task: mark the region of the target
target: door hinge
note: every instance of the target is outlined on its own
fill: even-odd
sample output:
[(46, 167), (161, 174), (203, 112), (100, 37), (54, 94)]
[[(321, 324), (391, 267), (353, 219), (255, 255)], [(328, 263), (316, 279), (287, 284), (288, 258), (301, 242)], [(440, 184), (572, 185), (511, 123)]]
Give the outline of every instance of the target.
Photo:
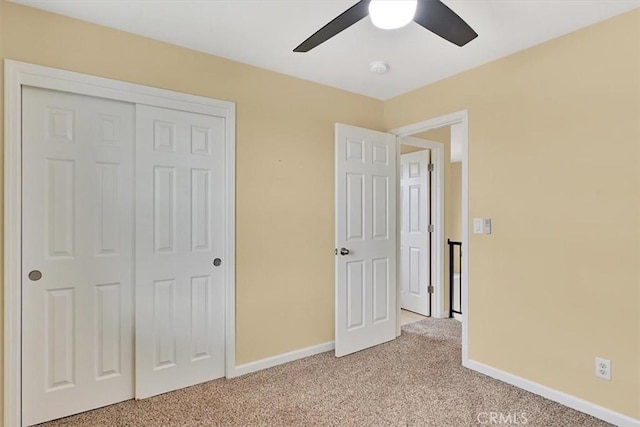
[(434, 224), (429, 224), (428, 227), (428, 231), (429, 233), (433, 233), (435, 231), (435, 227)]
[(433, 163), (429, 163), (428, 166), (428, 170), (429, 172), (433, 172), (435, 168)]
[(434, 292), (434, 287), (431, 285), (429, 285), (427, 291), (428, 289), (428, 292), (429, 294), (433, 294)]

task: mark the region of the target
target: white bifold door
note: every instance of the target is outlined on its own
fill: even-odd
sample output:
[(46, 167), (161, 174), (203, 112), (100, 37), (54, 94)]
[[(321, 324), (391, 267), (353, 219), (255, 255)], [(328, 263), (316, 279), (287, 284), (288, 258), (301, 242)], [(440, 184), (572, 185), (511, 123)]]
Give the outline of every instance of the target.
[(225, 256), (224, 251), (225, 191), (225, 118), (216, 117), (27, 87), (22, 94), (23, 177), (22, 252), (22, 425), (35, 424), (136, 397), (142, 398), (224, 376)]
[(401, 237), (400, 266), (401, 308), (406, 309), (427, 316), (431, 315), (430, 295), (428, 289), (431, 284), (430, 275), (430, 248), (431, 244), (429, 228), (430, 220), (430, 191), (431, 185), (428, 167), (430, 160), (430, 150), (422, 150), (415, 152), (401, 155), (400, 187), (401, 191), (400, 201), (401, 207)]
[(23, 216), (22, 233), (23, 255), (22, 296), (23, 303), (22, 382), (23, 425), (29, 425), (133, 398), (132, 346), (133, 318), (133, 169), (134, 105), (124, 103), (25, 87), (23, 91)]
[(215, 117), (139, 105), (136, 109), (136, 181), (138, 189), (136, 202), (136, 397), (143, 398), (221, 377), (225, 375), (224, 318), (224, 261), (223, 256), (224, 212), (222, 208), (225, 194), (224, 175), (224, 118)]
[(396, 136), (388, 134), (341, 124), (337, 124), (335, 129), (336, 179), (336, 304), (335, 356), (342, 356), (394, 339), (396, 328)]

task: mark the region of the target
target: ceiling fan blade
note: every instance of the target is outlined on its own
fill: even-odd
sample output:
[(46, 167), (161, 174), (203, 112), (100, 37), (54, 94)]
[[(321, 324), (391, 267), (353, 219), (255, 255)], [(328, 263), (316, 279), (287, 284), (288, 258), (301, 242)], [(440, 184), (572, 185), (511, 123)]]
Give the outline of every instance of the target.
[(463, 46), (478, 36), (476, 32), (459, 16), (443, 3), (439, 0), (419, 0), (414, 19), (415, 22), (439, 36), (459, 46)]
[(292, 51), (297, 52), (307, 52), (341, 32), (352, 25), (356, 23), (368, 15), (368, 7), (371, 0), (361, 0), (353, 6), (334, 19), (311, 36)]

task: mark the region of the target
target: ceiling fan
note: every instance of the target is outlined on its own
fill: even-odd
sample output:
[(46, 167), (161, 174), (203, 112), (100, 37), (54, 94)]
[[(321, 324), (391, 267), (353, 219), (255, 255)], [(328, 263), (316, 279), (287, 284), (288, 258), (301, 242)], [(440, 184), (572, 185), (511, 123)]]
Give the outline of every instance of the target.
[(392, 29), (399, 28), (413, 21), (446, 40), (459, 46), (463, 46), (477, 37), (477, 33), (459, 16), (439, 0), (361, 0), (319, 30), (294, 49), (294, 52), (307, 52), (328, 40), (352, 25), (369, 15), (376, 26), (385, 29)]

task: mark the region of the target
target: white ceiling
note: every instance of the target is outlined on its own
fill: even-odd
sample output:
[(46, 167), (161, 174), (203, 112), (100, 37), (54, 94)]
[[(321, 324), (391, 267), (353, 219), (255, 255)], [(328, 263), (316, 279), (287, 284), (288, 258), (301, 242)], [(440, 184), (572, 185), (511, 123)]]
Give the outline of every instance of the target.
[[(292, 53), (294, 47), (357, 1), (350, 0), (22, 0), (12, 1), (174, 44), (384, 100), (627, 11), (640, 6), (640, 0), (445, 0), (446, 4), (475, 29), (479, 37), (461, 48), (445, 41), (414, 23), (398, 30), (387, 31), (378, 29), (366, 18), (308, 53)], [(391, 69), (384, 75), (371, 74), (368, 64), (375, 60), (387, 60)]]

